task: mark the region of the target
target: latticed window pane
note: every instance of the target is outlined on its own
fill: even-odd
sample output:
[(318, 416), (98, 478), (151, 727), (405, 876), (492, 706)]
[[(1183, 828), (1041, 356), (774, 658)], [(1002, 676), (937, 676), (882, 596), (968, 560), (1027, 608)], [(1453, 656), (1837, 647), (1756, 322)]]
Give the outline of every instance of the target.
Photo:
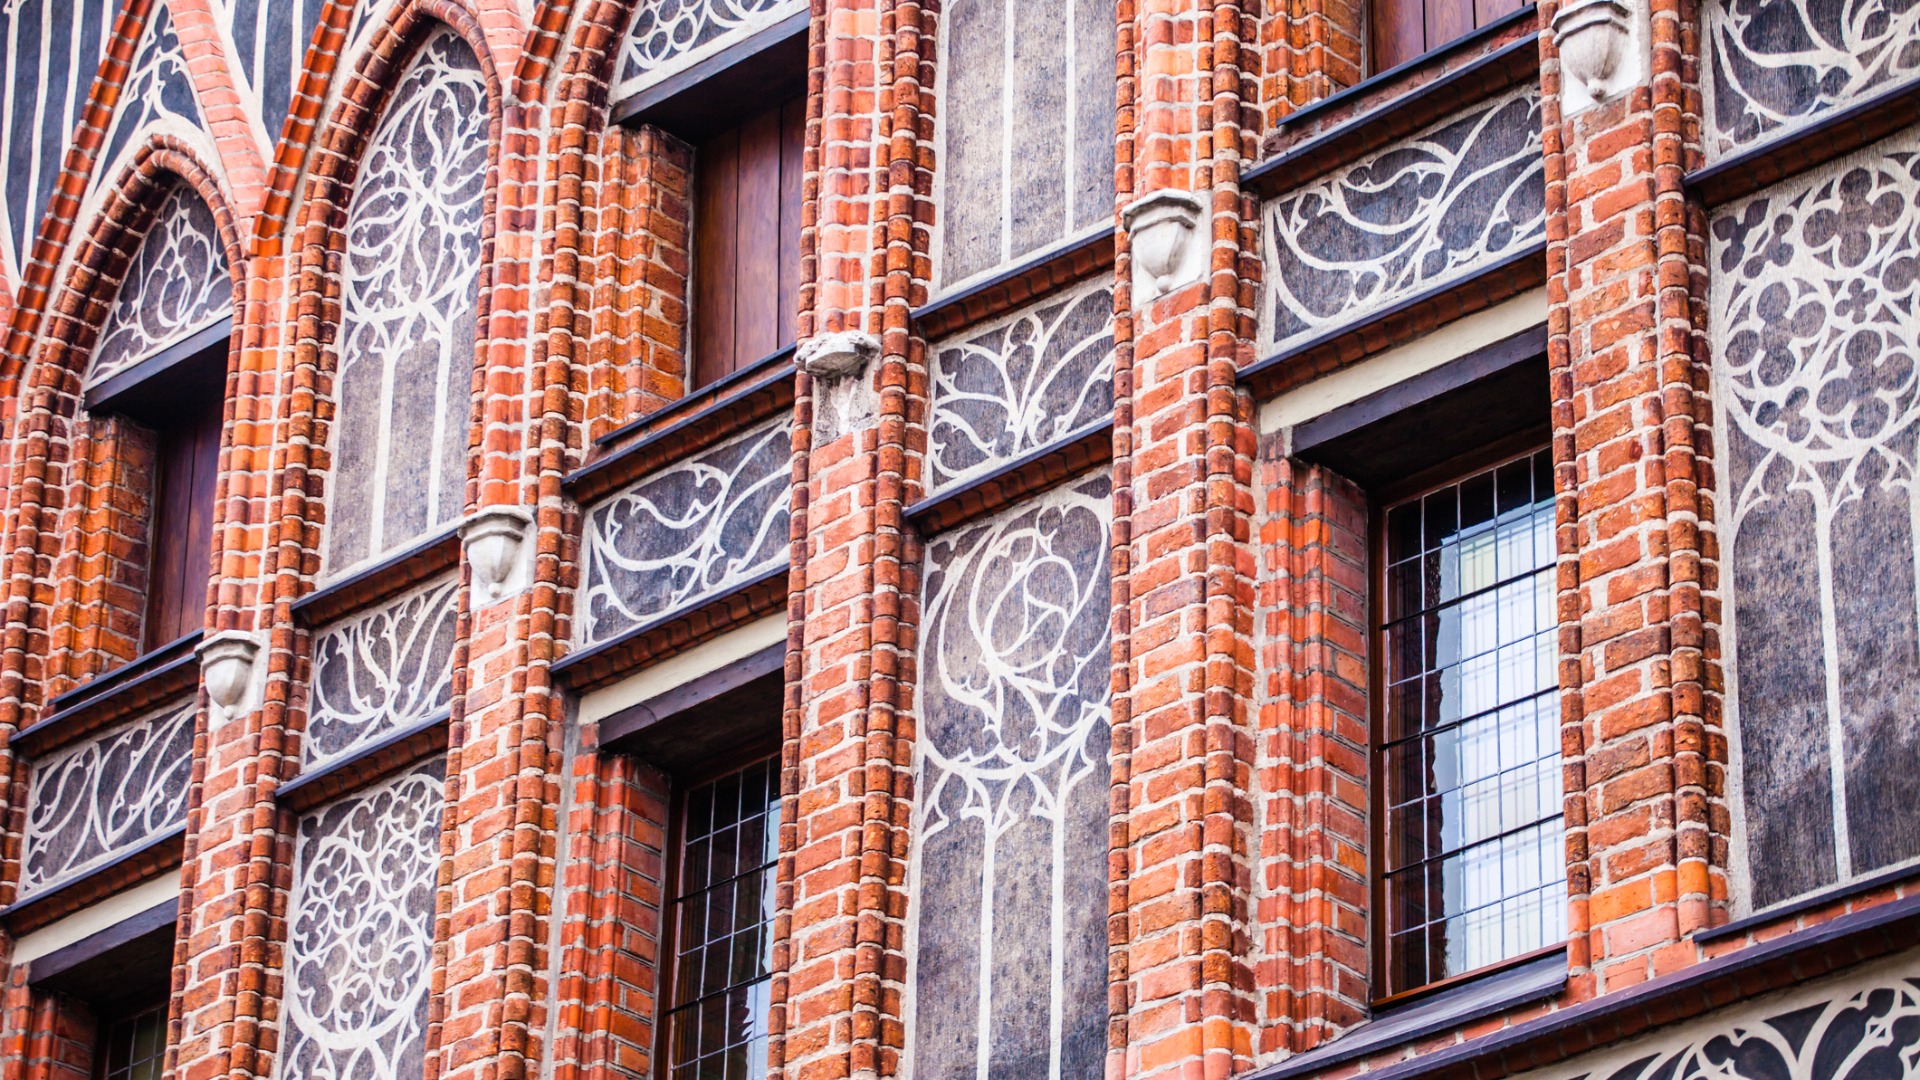
[(1387, 521), (1386, 623), (1383, 636), (1387, 691), (1382, 745), (1387, 993), (1400, 992), (1558, 943), (1566, 935), (1553, 596), (1553, 496), (1550, 454), (1542, 450), (1389, 509)]
[(766, 1020), (769, 1006), (774, 883), (780, 804), (778, 758), (770, 758), (689, 790), (684, 798), (678, 891), (671, 914), (675, 936), (675, 974), (669, 1025), (669, 1057), (674, 1080), (756, 1080), (766, 1075)]
[(167, 1007), (164, 1003), (116, 1017), (104, 1025), (96, 1074), (106, 1080), (160, 1080), (165, 1055)]

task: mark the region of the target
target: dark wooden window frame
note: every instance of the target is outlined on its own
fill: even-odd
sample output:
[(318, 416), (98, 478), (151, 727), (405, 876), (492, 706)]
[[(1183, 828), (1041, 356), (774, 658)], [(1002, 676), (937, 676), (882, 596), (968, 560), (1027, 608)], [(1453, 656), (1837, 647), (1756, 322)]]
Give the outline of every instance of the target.
[(1387, 781), (1384, 746), (1389, 741), (1386, 684), (1387, 510), (1499, 466), (1526, 458), (1548, 447), (1537, 431), (1526, 430), (1435, 464), (1431, 469), (1368, 495), (1367, 549), (1368, 689), (1369, 908), (1370, 1006), (1377, 1011), (1403, 1006), (1566, 950), (1564, 940), (1486, 965), (1384, 995), (1379, 993), (1389, 969), (1386, 890), (1387, 816)]
[(108, 1042), (116, 1024), (158, 1011), (162, 1045), (165, 1040), (166, 1014), (170, 998), (173, 945), (178, 913), (177, 896), (135, 913), (79, 941), (27, 962), (25, 978), (38, 991), (67, 995), (86, 1003), (95, 1016), (97, 1026), (91, 1049), (91, 1076), (98, 1080), (106, 1078)]
[[(777, 771), (782, 746), (776, 730), (772, 738), (750, 743), (709, 759), (701, 765), (682, 771), (666, 773), (669, 784), (669, 808), (664, 840), (666, 845), (660, 919), (661, 974), (660, 991), (655, 995), (654, 1038), (654, 1076), (668, 1077), (672, 1074), (671, 1016), (684, 1005), (676, 1000), (680, 961), (679, 923), (673, 916), (683, 893), (682, 869), (689, 791), (771, 759)], [(777, 819), (772, 828), (780, 828)]]
[[(687, 791), (769, 759), (778, 759), (782, 743), (781, 718), (777, 712), (742, 726), (765, 729), (738, 741), (727, 737), (738, 729), (708, 729), (702, 714), (738, 703), (765, 709), (765, 693), (778, 681), (784, 695), (785, 641), (771, 644), (625, 708), (600, 721), (601, 753), (628, 754), (667, 778), (668, 812), (663, 832), (664, 854), (660, 909), (660, 979), (654, 1001), (653, 1048), (656, 1075), (667, 1075), (671, 1058), (669, 1015), (679, 1007), (675, 1000), (678, 975), (679, 930), (673, 914), (682, 892), (681, 876)], [(650, 748), (680, 736), (692, 736), (668, 751), (664, 762), (648, 753)]]
[[(1388, 996), (1373, 992), (1384, 985), (1386, 970), (1384, 883), (1385, 840), (1383, 736), (1385, 717), (1383, 626), (1386, 591), (1386, 507), (1449, 484), (1476, 471), (1537, 451), (1550, 441), (1549, 407), (1545, 377), (1546, 327), (1535, 326), (1492, 342), (1296, 425), (1291, 431), (1290, 454), (1322, 463), (1360, 483), (1366, 495), (1368, 691), (1368, 935), (1370, 1007), (1383, 1014), (1494, 981), (1503, 974), (1565, 949), (1563, 942)], [(1396, 471), (1403, 462), (1391, 455), (1396, 439), (1373, 434), (1398, 423), (1433, 423), (1433, 416), (1464, 412), (1489, 413), (1488, 395), (1497, 401), (1516, 401), (1521, 405), (1502, 421), (1510, 430), (1443, 449), (1443, 459), (1413, 470)], [(1391, 463), (1371, 472), (1353, 467), (1355, 462), (1371, 458)]]

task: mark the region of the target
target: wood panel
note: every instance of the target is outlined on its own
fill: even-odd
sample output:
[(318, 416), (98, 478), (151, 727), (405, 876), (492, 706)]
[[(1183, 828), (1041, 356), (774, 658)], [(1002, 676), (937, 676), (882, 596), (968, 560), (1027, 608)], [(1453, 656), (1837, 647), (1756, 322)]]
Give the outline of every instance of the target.
[(153, 511), (149, 526), (151, 556), (143, 649), (153, 650), (203, 626), (210, 563), (223, 403), (218, 396), (211, 395), (179, 414), (177, 422), (159, 430)]
[(1375, 75), (1439, 49), (1520, 7), (1520, 0), (1370, 0), (1369, 69)]
[(804, 98), (793, 98), (765, 110), (701, 143), (696, 152), (692, 342), (695, 385), (708, 385), (792, 342), (798, 284), (801, 162), (805, 121)]

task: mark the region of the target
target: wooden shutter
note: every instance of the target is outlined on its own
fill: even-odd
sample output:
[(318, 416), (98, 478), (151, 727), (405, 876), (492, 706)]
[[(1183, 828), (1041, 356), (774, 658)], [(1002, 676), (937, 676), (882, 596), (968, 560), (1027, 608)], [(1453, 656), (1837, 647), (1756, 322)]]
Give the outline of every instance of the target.
[(703, 142), (696, 151), (695, 176), (692, 345), (694, 385), (705, 386), (792, 343), (799, 267), (800, 196), (805, 107), (803, 96), (775, 106)]
[(218, 395), (210, 395), (179, 416), (178, 422), (160, 429), (152, 517), (149, 528), (151, 554), (144, 639), (145, 650), (155, 649), (203, 626), (209, 573), (223, 404)]
[(1518, 9), (1521, 0), (1370, 0), (1370, 70), (1377, 74), (1447, 45), (1477, 28)]

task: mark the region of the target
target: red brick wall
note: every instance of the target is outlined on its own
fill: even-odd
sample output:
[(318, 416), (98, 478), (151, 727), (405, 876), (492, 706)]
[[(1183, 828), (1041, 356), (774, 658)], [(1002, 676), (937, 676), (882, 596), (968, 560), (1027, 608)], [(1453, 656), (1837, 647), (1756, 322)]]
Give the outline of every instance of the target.
[(1370, 997), (1370, 774), (1371, 714), (1369, 704), (1370, 577), (1368, 507), (1360, 489), (1325, 469), (1276, 456), (1262, 459), (1261, 575), (1256, 609), (1261, 663), (1254, 799), (1259, 840), (1255, 953), (1261, 1024), (1259, 1051), (1263, 1056), (1311, 1049), (1365, 1018)]
[[(265, 1077), (273, 1065), (292, 820), (274, 799), (303, 720), (305, 634), (290, 605), (310, 588), (324, 515), (329, 376), (344, 193), (370, 112), (428, 18), (446, 19), (477, 45), (499, 107), (469, 504), (525, 504), (537, 513), (533, 586), (463, 619), (433, 1005), (433, 1076), (607, 1075), (651, 1066), (666, 803), (661, 778), (593, 750), (593, 731), (568, 750), (562, 697), (548, 669), (567, 634), (578, 514), (560, 485), (599, 435), (682, 394), (686, 359), (687, 147), (657, 130), (607, 128), (604, 86), (629, 3), (550, 0), (526, 14), (511, 0), (413, 0), (397, 7), (369, 59), (342, 56), (349, 4), (331, 3), (283, 141), (271, 154), (243, 147), (203, 2), (178, 9), (221, 160), (203, 165), (177, 140), (158, 139), (97, 220), (81, 220), (80, 199), (146, 5), (131, 3), (18, 296), (0, 369), (8, 440), (6, 624), (0, 647), (0, 736), (32, 721), (46, 696), (132, 654), (140, 463), (122, 432), (77, 417), (77, 380), (89, 333), (137, 236), (140, 199), (161, 169), (190, 174), (217, 208), (244, 276), (222, 464), (220, 554), (207, 625), (268, 632), (266, 700), (203, 736), (204, 781), (191, 815), (175, 1021), (176, 1076)], [(1206, 275), (1135, 311), (1129, 239), (1117, 245), (1110, 1077), (1225, 1076), (1323, 1043), (1364, 1016), (1368, 982), (1365, 495), (1328, 473), (1256, 449), (1253, 405), (1236, 378), (1252, 356), (1258, 207), (1239, 190), (1263, 128), (1360, 78), (1361, 4), (1331, 0), (1267, 7), (1187, 0), (1120, 0), (1115, 205), (1164, 187), (1200, 196)], [(1701, 344), (1702, 216), (1681, 187), (1699, 109), (1687, 8), (1657, 0), (1652, 84), (1563, 124), (1551, 41), (1544, 38), (1561, 665), (1575, 983), (1562, 1000), (1479, 1022), (1489, 1027), (1644, 980), (1703, 956), (1684, 935), (1725, 918), (1725, 739), (1719, 725), (1710, 426)], [(789, 1080), (897, 1074), (902, 1040), (919, 550), (902, 510), (917, 497), (926, 392), (924, 347), (906, 313), (928, 297), (937, 7), (912, 0), (821, 0), (810, 31), (799, 335), (861, 329), (881, 344), (867, 379), (875, 420), (828, 442), (813, 437), (817, 386), (800, 376), (793, 450), (793, 557), (774, 996), (774, 1067)], [(63, 1021), (15, 985), (4, 999), (5, 1080), (44, 1075)], [(24, 771), (6, 754), (10, 816), (18, 819)]]

